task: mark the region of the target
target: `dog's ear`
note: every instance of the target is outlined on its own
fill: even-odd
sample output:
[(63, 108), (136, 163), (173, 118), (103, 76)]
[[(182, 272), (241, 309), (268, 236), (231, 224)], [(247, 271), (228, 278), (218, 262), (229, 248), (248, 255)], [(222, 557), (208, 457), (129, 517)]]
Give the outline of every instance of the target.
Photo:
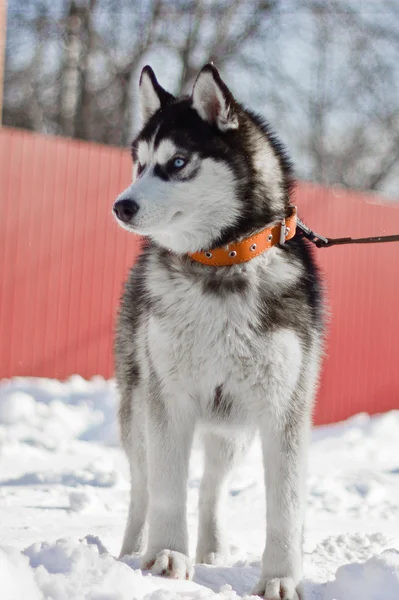
[(159, 84), (151, 67), (147, 65), (143, 69), (141, 73), (139, 85), (140, 101), (141, 114), (144, 125), (156, 111), (169, 102), (174, 99), (173, 95), (164, 90)]
[(202, 119), (213, 125), (216, 125), (221, 131), (225, 131), (238, 128), (238, 118), (234, 99), (230, 91), (222, 80), (216, 67), (212, 64), (206, 64), (200, 72), (194, 84), (192, 95), (192, 101), (193, 107), (198, 113)]

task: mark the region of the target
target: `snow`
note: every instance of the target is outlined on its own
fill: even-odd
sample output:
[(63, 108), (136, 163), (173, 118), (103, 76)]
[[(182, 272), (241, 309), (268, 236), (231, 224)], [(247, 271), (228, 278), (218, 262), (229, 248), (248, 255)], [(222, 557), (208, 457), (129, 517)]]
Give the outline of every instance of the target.
[[(196, 565), (194, 581), (167, 580), (141, 573), (137, 556), (117, 560), (128, 508), (128, 467), (119, 447), (116, 422), (116, 399), (114, 383), (97, 377), (88, 382), (76, 375), (65, 382), (45, 379), (18, 378), (0, 383), (0, 510), (1, 518), (0, 559), (0, 596), (2, 600), (185, 600), (196, 599), (233, 600), (248, 596), (258, 577), (264, 536), (264, 496), (260, 445), (257, 439), (248, 456), (233, 477), (224, 511), (230, 536), (231, 558), (226, 565), (218, 567)], [(374, 417), (359, 415), (343, 423), (315, 429), (309, 458), (308, 505), (304, 550), (306, 600), (399, 600), (399, 410)], [(188, 495), (188, 518), (192, 556), (195, 550), (198, 490), (202, 466), (201, 447), (197, 442), (193, 448)]]

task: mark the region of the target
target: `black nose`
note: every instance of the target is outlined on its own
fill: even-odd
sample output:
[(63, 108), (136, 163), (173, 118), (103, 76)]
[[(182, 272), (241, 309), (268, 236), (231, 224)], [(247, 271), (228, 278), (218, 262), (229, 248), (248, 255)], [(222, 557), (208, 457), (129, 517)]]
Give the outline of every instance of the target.
[(128, 223), (139, 210), (139, 205), (134, 200), (130, 199), (124, 199), (116, 202), (113, 207), (113, 211), (120, 220), (126, 223)]

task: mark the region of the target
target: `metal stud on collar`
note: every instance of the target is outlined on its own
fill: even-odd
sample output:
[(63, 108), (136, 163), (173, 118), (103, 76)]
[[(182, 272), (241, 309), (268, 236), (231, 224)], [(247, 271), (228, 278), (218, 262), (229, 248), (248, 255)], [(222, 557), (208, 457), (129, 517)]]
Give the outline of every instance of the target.
[(210, 258), (208, 259), (212, 258), (212, 253), (208, 251), (206, 252), (205, 253), (206, 258)]
[(234, 258), (237, 254), (238, 253), (234, 250), (229, 252), (229, 257)]
[(268, 238), (267, 238), (269, 242), (272, 241), (273, 237), (273, 235), (271, 234), (269, 234)]
[(257, 246), (256, 244), (252, 244), (250, 247), (250, 251), (252, 251), (252, 252), (256, 250)]

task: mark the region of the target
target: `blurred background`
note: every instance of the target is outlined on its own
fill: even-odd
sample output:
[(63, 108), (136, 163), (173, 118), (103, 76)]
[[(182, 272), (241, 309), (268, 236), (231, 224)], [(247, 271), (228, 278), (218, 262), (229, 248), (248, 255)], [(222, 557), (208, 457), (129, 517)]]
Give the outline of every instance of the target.
[[(118, 229), (111, 216), (112, 199), (131, 182), (131, 167), (128, 146), (139, 126), (137, 92), (140, 69), (151, 63), (161, 84), (173, 93), (189, 92), (197, 73), (205, 63), (213, 60), (237, 98), (265, 116), (291, 153), (299, 181), (294, 200), (304, 221), (326, 236), (360, 236), (399, 233), (399, 0), (43, 0), (3, 0), (1, 31), (4, 57), (2, 123), (0, 138), (0, 288), (0, 378), (21, 375), (65, 378), (71, 374), (111, 376), (113, 324), (122, 284), (140, 249), (140, 240)], [(399, 243), (362, 247), (345, 247), (316, 251), (325, 278), (330, 316), (325, 368), (315, 415), (317, 422), (329, 422), (361, 411), (378, 412), (399, 406), (399, 317), (397, 312)]]
[(213, 61), (223, 73), (235, 93), (244, 101), (267, 116), (292, 153), (299, 177), (324, 184), (338, 184), (351, 188), (376, 191), (395, 199), (399, 196), (399, 0), (212, 0), (23, 0), (8, 0), (7, 36), (4, 87), (3, 123), (10, 126), (118, 146), (127, 146), (137, 128), (137, 82), (141, 68), (148, 62), (152, 64), (163, 84), (174, 93), (188, 92), (198, 71), (206, 62)]

